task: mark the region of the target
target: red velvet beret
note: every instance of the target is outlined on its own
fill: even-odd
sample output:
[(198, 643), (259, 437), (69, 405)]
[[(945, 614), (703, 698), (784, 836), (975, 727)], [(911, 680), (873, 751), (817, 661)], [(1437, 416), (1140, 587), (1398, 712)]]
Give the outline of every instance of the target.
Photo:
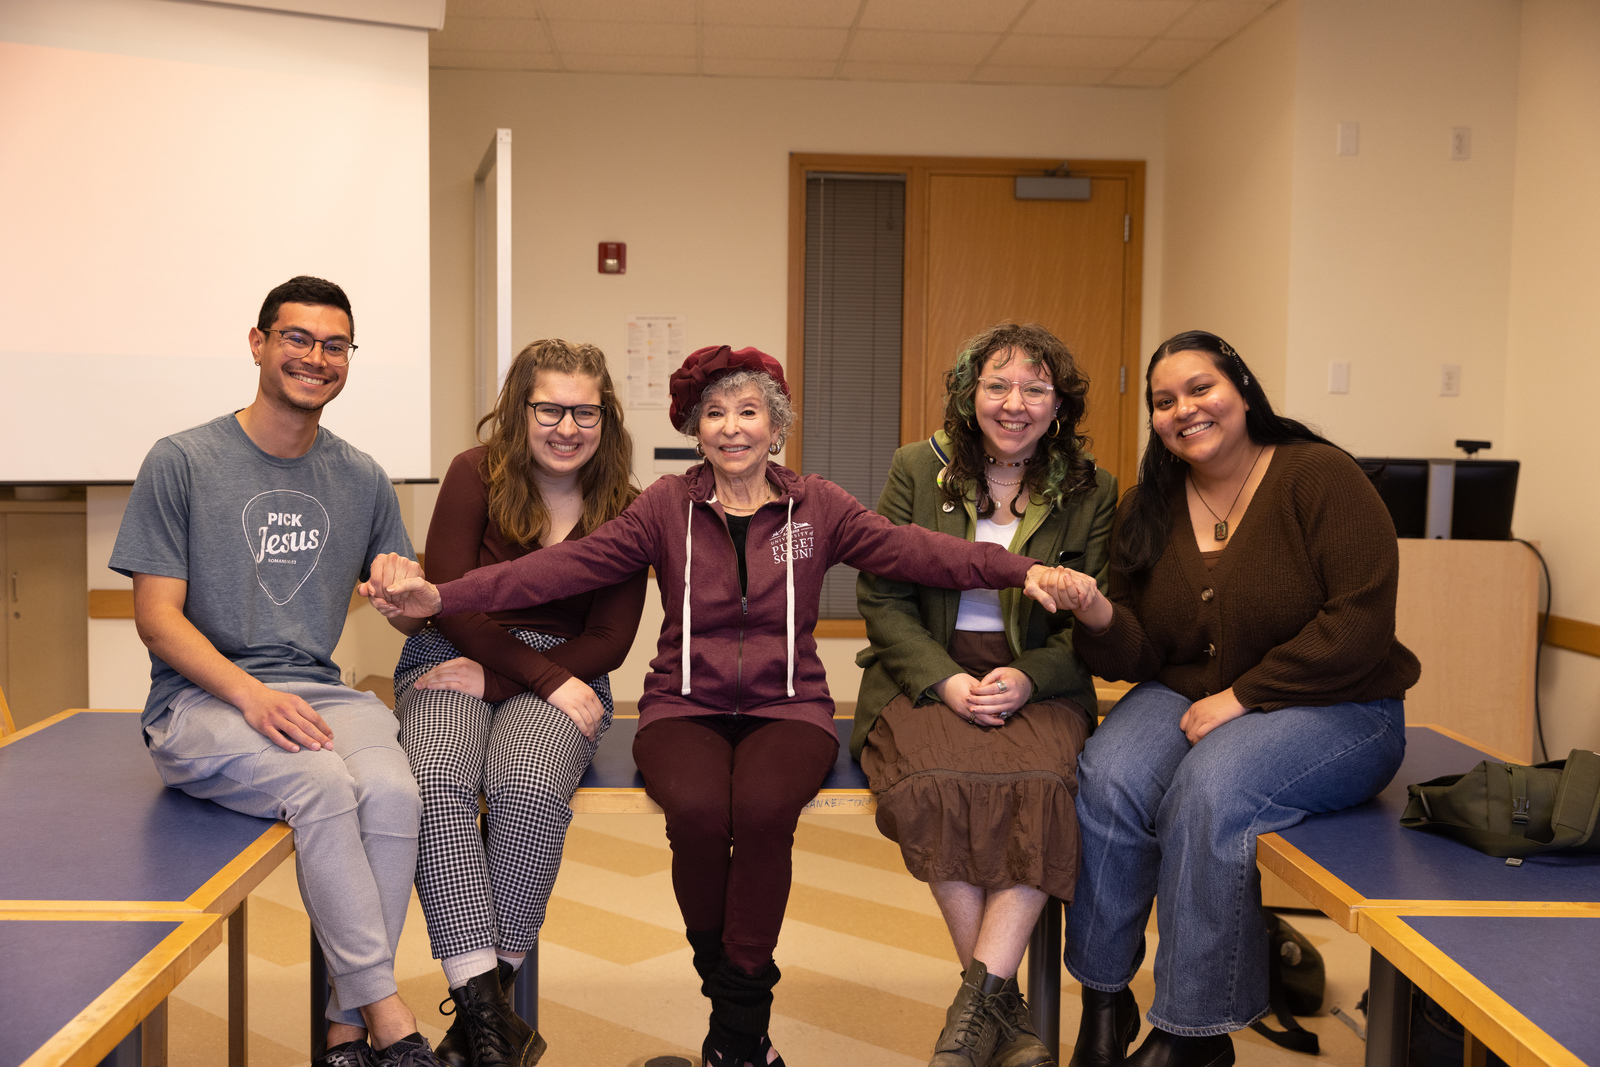
[(681, 424), (699, 402), (706, 388), (716, 380), (738, 370), (751, 370), (763, 372), (776, 380), (786, 396), (791, 396), (781, 364), (773, 357), (753, 347), (734, 350), (725, 345), (701, 348), (691, 353), (680, 368), (672, 373), (669, 380), (671, 402), (669, 417), (673, 426), (683, 432), (692, 432)]

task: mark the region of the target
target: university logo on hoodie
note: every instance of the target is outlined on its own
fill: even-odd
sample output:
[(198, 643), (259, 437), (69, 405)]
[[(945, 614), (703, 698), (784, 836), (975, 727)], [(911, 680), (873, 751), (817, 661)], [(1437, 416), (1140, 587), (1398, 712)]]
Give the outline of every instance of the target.
[(782, 527), (768, 539), (775, 565), (788, 562), (789, 536), (792, 527), (794, 553), (797, 560), (812, 557), (814, 547), (815, 537), (813, 524), (803, 522), (792, 522)]

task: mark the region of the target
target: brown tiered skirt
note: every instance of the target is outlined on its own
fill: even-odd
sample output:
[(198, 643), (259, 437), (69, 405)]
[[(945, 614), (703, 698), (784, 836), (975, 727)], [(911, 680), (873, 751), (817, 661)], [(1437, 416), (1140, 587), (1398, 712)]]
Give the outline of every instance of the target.
[[(899, 844), (908, 871), (921, 881), (957, 881), (996, 891), (1025, 883), (1066, 901), (1072, 900), (1080, 859), (1079, 829), (1075, 809), (1077, 760), (1089, 731), (1089, 717), (1076, 702), (1059, 697), (1025, 704), (1001, 727), (977, 727), (939, 703), (915, 706), (902, 694), (884, 707), (866, 741), (861, 760), (877, 802), (877, 824), (882, 834)], [(953, 659), (978, 678), (1013, 661), (1003, 633), (956, 631), (948, 647)]]

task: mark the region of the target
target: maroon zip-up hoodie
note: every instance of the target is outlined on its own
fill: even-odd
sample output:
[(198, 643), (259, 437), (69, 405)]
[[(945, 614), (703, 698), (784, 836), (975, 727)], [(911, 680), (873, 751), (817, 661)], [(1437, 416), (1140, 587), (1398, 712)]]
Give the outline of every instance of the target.
[(834, 735), (832, 702), (813, 636), (825, 570), (838, 562), (898, 581), (955, 589), (1021, 587), (1034, 561), (991, 544), (974, 543), (914, 525), (894, 525), (833, 483), (770, 463), (767, 477), (781, 496), (752, 515), (746, 542), (748, 596), (741, 596), (736, 553), (707, 463), (678, 476), (660, 477), (620, 515), (581, 539), (559, 543), (511, 561), (475, 569), (458, 580), (440, 585), (441, 615), (502, 610), (539, 604), (622, 582), (648, 565), (656, 569), (666, 618), (640, 703), (640, 728), (659, 718), (728, 713), (808, 721)]

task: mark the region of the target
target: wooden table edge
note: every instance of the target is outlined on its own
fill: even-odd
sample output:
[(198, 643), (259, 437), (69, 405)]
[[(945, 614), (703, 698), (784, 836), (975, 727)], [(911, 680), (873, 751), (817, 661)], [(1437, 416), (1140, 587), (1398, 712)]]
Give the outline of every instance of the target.
[[(164, 1001), (181, 980), (221, 943), (225, 927), (222, 916), (203, 914), (127, 914), (105, 916), (120, 921), (173, 921), (181, 924), (22, 1063), (19, 1067), (92, 1067), (102, 1061), (142, 1020)], [(74, 914), (44, 913), (38, 919), (87, 921), (94, 913), (83, 912)], [(6, 919), (18, 919), (18, 914), (8, 914)]]
[(1365, 898), (1347, 884), (1333, 875), (1276, 832), (1257, 836), (1257, 863), (1277, 876), (1341, 927), (1353, 933), (1357, 928), (1355, 911), (1365, 903)]
[(1537, 1063), (1553, 1067), (1584, 1067), (1584, 1062), (1401, 919), (1407, 915), (1437, 914), (1427, 909), (1367, 907), (1358, 912), (1358, 934), (1477, 1038), (1513, 1067), (1532, 1067)]

